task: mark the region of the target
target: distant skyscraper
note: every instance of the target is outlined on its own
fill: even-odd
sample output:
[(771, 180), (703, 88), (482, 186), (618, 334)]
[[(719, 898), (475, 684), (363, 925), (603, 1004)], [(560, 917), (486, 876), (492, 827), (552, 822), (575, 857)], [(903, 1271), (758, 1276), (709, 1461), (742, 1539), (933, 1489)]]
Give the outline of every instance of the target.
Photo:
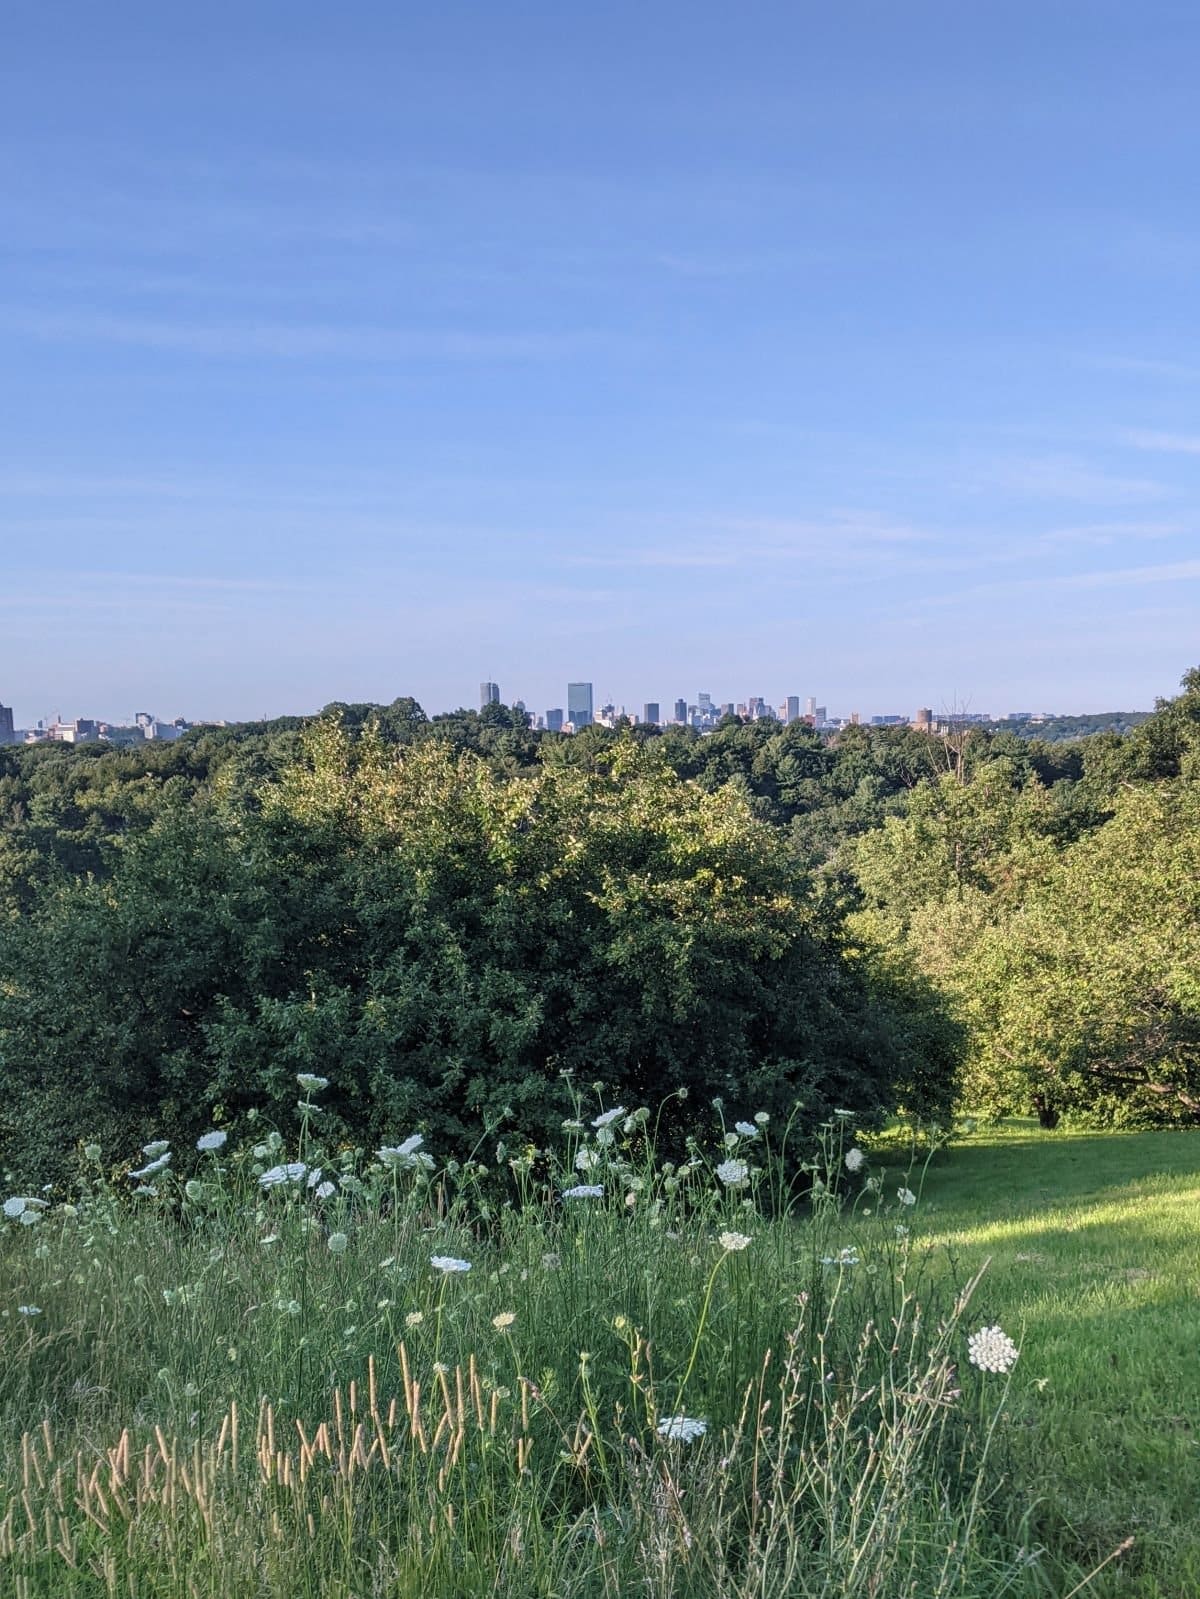
[(568, 683), (568, 719), (576, 730), (589, 725), (593, 722), (593, 684), (587, 683)]
[(0, 745), (14, 742), (15, 736), (13, 709), (0, 704)]
[(481, 682), (480, 687), (480, 709), (484, 708), (490, 704), (498, 704), (500, 700), (499, 686), (493, 682)]
[(804, 712), (805, 716), (815, 718), (817, 708), (815, 696), (810, 696), (805, 699)]
[(642, 719), (644, 724), (653, 725), (657, 725), (660, 720), (660, 707), (658, 702), (645, 702), (643, 709), (643, 715)]
[(748, 699), (748, 713), (752, 719), (757, 719), (763, 715), (765, 708), (765, 703), (763, 698), (759, 696), (753, 696)]
[(825, 725), (827, 721), (827, 707), (821, 706), (816, 706), (814, 713), (814, 726), (821, 727)]
[(552, 732), (561, 732), (564, 720), (564, 712), (562, 708), (547, 709), (545, 720), (546, 730)]
[(795, 695), (789, 695), (786, 699), (786, 721), (790, 723), (798, 720), (800, 716), (800, 703), (799, 696)]
[(686, 724), (688, 717), (688, 708), (686, 700), (681, 699), (677, 699), (675, 703), (674, 712), (674, 720), (678, 723)]

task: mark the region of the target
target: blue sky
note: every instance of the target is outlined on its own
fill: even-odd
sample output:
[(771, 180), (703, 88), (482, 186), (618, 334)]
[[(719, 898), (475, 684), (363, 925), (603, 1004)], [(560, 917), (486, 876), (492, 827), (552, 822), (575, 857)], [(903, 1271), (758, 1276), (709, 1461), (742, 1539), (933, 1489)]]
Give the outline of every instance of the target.
[(813, 694), (836, 715), (963, 703), (988, 711), (1146, 707), (1200, 660), (1200, 334), (1197, 329), (1200, 11), (1191, 3), (888, 3), (392, 4), (83, 5), (9, 0), (0, 50), (0, 696), (24, 723), (47, 714), (254, 716), (413, 692), (430, 710), (473, 702), (483, 677), (537, 710), (564, 704), (567, 679), (587, 678), (616, 702)]

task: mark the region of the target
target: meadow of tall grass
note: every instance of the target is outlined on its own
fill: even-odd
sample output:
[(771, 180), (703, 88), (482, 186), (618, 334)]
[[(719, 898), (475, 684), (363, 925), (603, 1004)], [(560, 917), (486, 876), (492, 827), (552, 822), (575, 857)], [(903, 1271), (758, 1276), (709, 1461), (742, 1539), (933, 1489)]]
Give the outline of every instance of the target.
[(470, 1160), (441, 1162), (414, 1132), (374, 1152), (323, 1146), (320, 1078), (301, 1075), (296, 1137), (263, 1127), (236, 1144), (214, 1127), (185, 1152), (152, 1143), (130, 1160), (84, 1145), (71, 1195), (9, 1194), (0, 1244), (0, 1574), (14, 1599), (437, 1596), (859, 1596), (886, 1599), (1057, 1593), (1024, 1529), (1001, 1421), (1017, 1350), (1004, 1328), (984, 1329), (971, 1306), (979, 1275), (948, 1288), (919, 1247), (921, 1168), (908, 1158), (888, 1172), (862, 1153), (848, 1112), (823, 1127), (820, 1150), (790, 1179), (789, 1129), (751, 1111), (730, 1126), (716, 1104), (713, 1135), (675, 1162), (658, 1158), (651, 1110), (578, 1104), (555, 1151), (507, 1146), (493, 1136)]

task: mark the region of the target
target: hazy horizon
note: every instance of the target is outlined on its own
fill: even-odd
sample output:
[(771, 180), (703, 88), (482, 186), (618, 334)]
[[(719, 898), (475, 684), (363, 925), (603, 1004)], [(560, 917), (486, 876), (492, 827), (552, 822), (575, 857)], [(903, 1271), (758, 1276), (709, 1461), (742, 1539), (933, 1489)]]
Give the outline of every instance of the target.
[(1200, 12), (1174, 3), (1021, 0), (1002, 8), (702, 4), (411, 8), (217, 3), (192, 13), (135, 0), (115, 13), (51, 1), (13, 8), (0, 61), (0, 416), (0, 698), (25, 726), (48, 714), (249, 719), (410, 693), (431, 711), (475, 704), (482, 677), (538, 713), (564, 703), (568, 679), (591, 679), (598, 702), (812, 695), (834, 715), (899, 713), (956, 702), (989, 712), (1147, 710), (1197, 662), (1200, 349), (1193, 306), (1200, 228), (1186, 202), (1200, 117), (1194, 91)]
[[(479, 710), (478, 692), (453, 702), (433, 703), (401, 686), (394, 694), (356, 696), (334, 695), (314, 704), (295, 704), (263, 708), (255, 713), (237, 716), (214, 709), (199, 711), (139, 702), (135, 708), (115, 714), (74, 704), (23, 715), (19, 704), (15, 708), (15, 726), (27, 729), (60, 713), (65, 723), (84, 716), (115, 725), (132, 724), (135, 715), (145, 710), (167, 723), (179, 718), (197, 723), (219, 721), (238, 722), (315, 715), (332, 703), (373, 703), (385, 705), (406, 695), (416, 700), (430, 717), (462, 710)], [(835, 705), (817, 695), (818, 703), (831, 719), (844, 719), (857, 712), (865, 723), (874, 715), (902, 714), (910, 718), (921, 705), (932, 709), (936, 715), (987, 712), (999, 720), (1014, 712), (1067, 716), (1153, 712), (1153, 701), (1142, 705), (1116, 703), (1081, 707), (1060, 705), (1049, 700), (1004, 707), (953, 697), (919, 699), (909, 706), (881, 700), (860, 705)], [(646, 704), (659, 704), (661, 722), (671, 722), (676, 698), (684, 698), (695, 705), (698, 689), (684, 689), (669, 695), (639, 694), (635, 699), (603, 694), (594, 682), (594, 702), (597, 713), (606, 702), (625, 707), (627, 713), (638, 718)], [(548, 708), (566, 709), (565, 683), (559, 697), (536, 703), (516, 690), (510, 695), (500, 683), (501, 703), (509, 707), (521, 698), (532, 717), (544, 716)], [(789, 693), (800, 693), (802, 714), (805, 692), (792, 689), (779, 694), (763, 693), (766, 705), (776, 712)], [(712, 690), (713, 704), (729, 703), (729, 695)], [(1179, 689), (1177, 683), (1161, 693), (1167, 699)], [(746, 692), (733, 696), (733, 704), (747, 700)]]

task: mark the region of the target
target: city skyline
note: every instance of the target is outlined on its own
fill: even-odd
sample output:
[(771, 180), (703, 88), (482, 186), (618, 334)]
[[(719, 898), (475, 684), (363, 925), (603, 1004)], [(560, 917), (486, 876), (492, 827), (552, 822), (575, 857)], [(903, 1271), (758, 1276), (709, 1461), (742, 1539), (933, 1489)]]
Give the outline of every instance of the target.
[[(587, 691), (593, 719), (612, 706), (635, 721), (655, 721), (664, 726), (688, 720), (688, 713), (699, 710), (703, 721), (715, 722), (728, 709), (753, 715), (759, 710), (782, 722), (816, 717), (816, 726), (834, 727), (855, 719), (867, 724), (883, 721), (917, 722), (923, 710), (930, 710), (935, 720), (961, 716), (998, 721), (1028, 717), (1090, 715), (1153, 710), (1153, 700), (1139, 705), (1131, 701), (1082, 707), (1065, 704), (1051, 694), (1019, 708), (1016, 703), (987, 704), (958, 697), (918, 696), (910, 706), (881, 698), (852, 706), (826, 694), (827, 703), (819, 704), (817, 695), (782, 692), (732, 697), (699, 689), (685, 696), (665, 695), (651, 702), (640, 690), (623, 698), (596, 691), (593, 681), (574, 680), (562, 686), (556, 708), (553, 693), (542, 704), (519, 689), (509, 695), (497, 680), (477, 680), (475, 695), (467, 694), (455, 701), (436, 705), (412, 694), (429, 717), (496, 704), (524, 707), (537, 727), (577, 726), (569, 715), (572, 689)], [(177, 722), (188, 725), (267, 720), (287, 715), (310, 716), (332, 703), (387, 703), (411, 693), (402, 687), (396, 692), (354, 702), (341, 695), (312, 705), (265, 709), (260, 715), (240, 716), (211, 707), (203, 712), (160, 705), (164, 713), (142, 711), (106, 712), (72, 699), (69, 709), (41, 710), (35, 714), (22, 708), (22, 697), (8, 688), (7, 699), (0, 695), (0, 729), (19, 732), (59, 723), (64, 726), (78, 721), (129, 728), (146, 720), (165, 730)], [(1178, 689), (1178, 680), (1164, 687), (1156, 698), (1170, 698)], [(143, 695), (138, 704), (154, 698)], [(557, 714), (558, 723), (546, 721)]]

